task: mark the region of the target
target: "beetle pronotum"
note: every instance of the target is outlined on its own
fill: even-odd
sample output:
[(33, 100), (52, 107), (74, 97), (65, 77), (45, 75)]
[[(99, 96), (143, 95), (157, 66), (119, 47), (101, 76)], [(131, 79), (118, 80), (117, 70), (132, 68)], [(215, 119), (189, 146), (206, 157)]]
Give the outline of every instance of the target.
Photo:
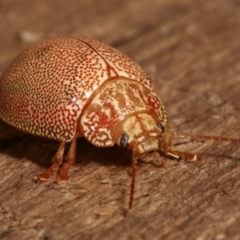
[[(132, 150), (132, 179), (129, 206), (131, 208), (133, 199), (136, 163), (141, 154), (151, 151), (163, 150), (166, 154), (194, 162), (197, 158), (197, 154), (172, 150), (172, 136), (200, 139), (226, 141), (240, 143), (239, 139), (209, 136), (184, 134), (170, 131), (168, 124), (167, 115), (160, 99), (156, 94), (150, 77), (133, 61), (115, 49), (96, 40), (84, 37), (66, 36), (48, 39), (28, 48), (16, 57), (0, 78), (0, 118), (7, 123), (20, 130), (28, 133), (60, 141), (58, 149), (52, 160), (53, 164), (44, 172), (36, 177), (36, 181), (46, 181), (56, 173), (63, 160), (65, 144), (70, 141), (70, 147), (66, 156), (66, 161), (62, 166), (56, 178), (56, 182), (68, 180), (68, 172), (71, 165), (76, 161), (76, 146), (77, 138), (84, 137), (95, 146), (102, 147), (112, 146), (115, 144)], [(159, 142), (160, 136), (162, 140)]]

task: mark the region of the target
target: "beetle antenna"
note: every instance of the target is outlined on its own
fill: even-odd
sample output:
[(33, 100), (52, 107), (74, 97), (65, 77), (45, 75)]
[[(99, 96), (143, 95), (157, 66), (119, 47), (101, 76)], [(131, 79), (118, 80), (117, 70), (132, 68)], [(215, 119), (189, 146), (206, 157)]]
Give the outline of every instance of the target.
[(194, 134), (190, 134), (178, 132), (171, 132), (170, 135), (172, 136), (184, 138), (187, 138), (195, 140), (209, 140), (222, 141), (231, 142), (236, 144), (240, 144), (240, 139), (236, 138), (225, 137), (219, 136), (202, 135)]
[(133, 198), (135, 187), (135, 178), (136, 168), (137, 158), (137, 154), (133, 152), (132, 161), (131, 176), (132, 176), (131, 187), (130, 193), (129, 208), (130, 210), (132, 207)]

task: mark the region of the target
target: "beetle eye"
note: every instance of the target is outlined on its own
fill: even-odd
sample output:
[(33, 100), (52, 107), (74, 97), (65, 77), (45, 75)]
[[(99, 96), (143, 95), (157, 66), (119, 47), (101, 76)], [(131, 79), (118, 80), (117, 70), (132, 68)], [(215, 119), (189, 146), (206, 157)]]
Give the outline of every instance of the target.
[(157, 126), (162, 132), (163, 133), (164, 132), (164, 128), (161, 122), (157, 122)]
[(120, 141), (120, 146), (123, 147), (127, 148), (129, 144), (128, 142), (129, 138), (129, 136), (125, 133), (123, 134), (122, 135)]

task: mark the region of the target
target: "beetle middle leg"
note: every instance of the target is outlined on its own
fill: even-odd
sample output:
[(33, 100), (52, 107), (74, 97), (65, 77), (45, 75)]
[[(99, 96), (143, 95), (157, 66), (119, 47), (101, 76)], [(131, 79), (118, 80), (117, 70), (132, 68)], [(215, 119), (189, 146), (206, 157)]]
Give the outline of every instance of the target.
[(37, 175), (35, 178), (36, 181), (48, 181), (52, 175), (54, 175), (58, 169), (61, 163), (62, 163), (64, 152), (66, 142), (65, 141), (61, 141), (59, 145), (58, 149), (56, 153), (52, 159), (53, 164), (50, 167), (50, 168), (45, 171), (41, 174)]
[(68, 181), (69, 179), (68, 173), (70, 168), (74, 163), (76, 159), (76, 153), (77, 137), (75, 136), (72, 141), (69, 149), (67, 154), (65, 158), (68, 161), (66, 162), (65, 162), (61, 168), (61, 169), (55, 180), (56, 184), (57, 183), (61, 181)]

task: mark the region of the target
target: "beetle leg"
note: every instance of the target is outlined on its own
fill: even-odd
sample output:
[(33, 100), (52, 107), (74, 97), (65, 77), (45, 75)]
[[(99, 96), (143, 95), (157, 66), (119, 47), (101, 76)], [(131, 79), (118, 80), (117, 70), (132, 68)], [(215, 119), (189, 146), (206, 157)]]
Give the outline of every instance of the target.
[(188, 161), (195, 161), (199, 158), (197, 154), (193, 153), (185, 152), (174, 150), (172, 148), (172, 141), (170, 136), (166, 136), (165, 138), (164, 136), (163, 144), (164, 152), (167, 154), (176, 158), (184, 159)]
[(76, 159), (76, 151), (77, 137), (75, 136), (72, 141), (68, 152), (65, 158), (67, 160), (66, 164), (65, 162), (61, 168), (60, 172), (57, 177), (55, 181), (56, 182), (64, 181), (68, 181), (69, 179), (68, 173), (71, 166), (72, 165), (73, 165)]
[(58, 149), (56, 153), (52, 159), (53, 164), (50, 167), (50, 168), (45, 171), (41, 174), (37, 175), (35, 178), (36, 181), (47, 181), (49, 180), (51, 176), (55, 174), (59, 166), (62, 162), (63, 158), (65, 145), (66, 143), (65, 141), (61, 141), (59, 145)]
[(169, 148), (166, 152), (167, 154), (176, 158), (184, 159), (188, 161), (195, 161), (199, 159), (197, 158), (199, 158), (197, 154), (193, 153), (178, 151), (170, 149)]
[(140, 155), (138, 159), (146, 163), (149, 163), (155, 166), (156, 167), (160, 168), (164, 167), (164, 163), (163, 159), (162, 159), (160, 154), (157, 152), (155, 151), (151, 153), (148, 152)]

